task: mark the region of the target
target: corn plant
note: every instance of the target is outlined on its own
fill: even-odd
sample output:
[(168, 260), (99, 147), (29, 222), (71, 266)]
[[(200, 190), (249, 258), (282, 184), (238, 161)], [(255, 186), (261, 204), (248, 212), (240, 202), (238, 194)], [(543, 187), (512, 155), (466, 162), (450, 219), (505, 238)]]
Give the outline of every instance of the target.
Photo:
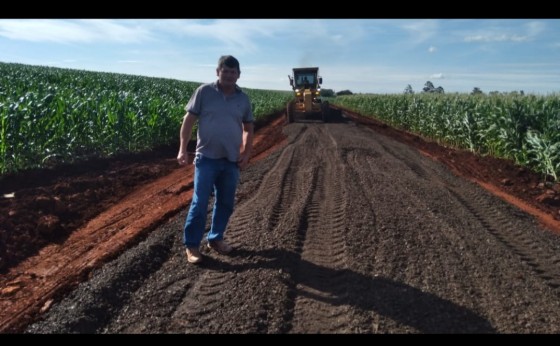
[[(30, 168), (37, 168), (59, 163), (79, 161), (91, 157), (105, 157), (124, 152), (136, 152), (177, 142), (185, 106), (194, 91), (201, 83), (109, 73), (102, 73), (46, 67), (0, 63), (0, 175)], [(285, 107), (290, 92), (245, 89), (253, 103), (253, 112), (257, 120)], [(195, 125), (192, 138), (197, 138)]]
[(557, 153), (560, 145), (560, 96), (509, 95), (419, 94), (404, 94), (402, 95), (352, 95), (335, 97), (331, 102), (343, 106), (367, 116), (372, 116), (393, 126), (416, 133), (441, 144), (468, 150), (483, 155), (491, 155), (502, 158), (510, 159), (519, 164), (533, 169), (556, 180), (560, 173), (560, 154)]

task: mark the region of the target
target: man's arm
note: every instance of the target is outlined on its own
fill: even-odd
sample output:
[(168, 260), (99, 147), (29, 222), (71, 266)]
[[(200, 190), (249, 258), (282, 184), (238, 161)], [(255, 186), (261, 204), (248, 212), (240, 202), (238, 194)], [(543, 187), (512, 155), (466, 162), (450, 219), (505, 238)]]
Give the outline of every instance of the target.
[(248, 164), (252, 151), (253, 140), (254, 126), (252, 122), (243, 123), (243, 139), (242, 148), (240, 156), (238, 163), (240, 169), (245, 169)]
[(197, 116), (189, 112), (187, 112), (184, 117), (180, 131), (180, 145), (179, 152), (177, 158), (179, 164), (184, 165), (189, 162), (188, 158), (187, 145), (191, 138), (191, 135), (194, 124), (197, 120)]

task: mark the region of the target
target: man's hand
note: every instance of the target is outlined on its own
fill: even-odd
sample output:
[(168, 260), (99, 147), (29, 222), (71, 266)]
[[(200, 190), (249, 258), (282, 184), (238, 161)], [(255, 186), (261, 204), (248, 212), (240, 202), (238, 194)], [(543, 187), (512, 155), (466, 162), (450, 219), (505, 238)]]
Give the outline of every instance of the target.
[(179, 152), (177, 158), (179, 165), (185, 165), (189, 164), (189, 156), (188, 152)]
[(241, 170), (245, 169), (248, 165), (249, 160), (249, 156), (242, 153), (238, 161), (238, 166), (240, 169)]

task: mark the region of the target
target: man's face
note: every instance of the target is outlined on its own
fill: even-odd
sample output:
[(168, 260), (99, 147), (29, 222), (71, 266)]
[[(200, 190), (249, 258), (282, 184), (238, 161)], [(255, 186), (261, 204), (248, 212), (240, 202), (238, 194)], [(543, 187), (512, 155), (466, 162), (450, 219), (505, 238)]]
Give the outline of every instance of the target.
[(223, 67), (217, 69), (217, 74), (219, 81), (220, 84), (227, 87), (230, 86), (234, 86), (236, 83), (238, 79), (240, 74), (236, 68), (231, 68), (224, 65)]

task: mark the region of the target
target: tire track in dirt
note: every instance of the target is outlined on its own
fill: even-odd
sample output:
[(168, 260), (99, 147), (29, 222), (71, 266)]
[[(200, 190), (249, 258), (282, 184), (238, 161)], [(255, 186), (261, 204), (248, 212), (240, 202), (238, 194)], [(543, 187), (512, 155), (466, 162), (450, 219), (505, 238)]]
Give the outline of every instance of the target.
[(468, 198), (476, 203), (470, 203), (455, 191), (450, 190), (453, 195), (475, 216), (489, 233), (496, 237), (498, 241), (507, 247), (525, 263), (527, 264), (534, 273), (540, 277), (552, 288), (560, 295), (560, 258), (557, 248), (553, 248), (547, 243), (538, 240), (523, 231), (511, 223), (508, 217), (504, 216), (496, 207), (478, 194), (474, 194)]
[(192, 288), (179, 307), (181, 314), (186, 314), (187, 318), (186, 321), (187, 323), (184, 330), (185, 333), (199, 333), (198, 328), (203, 327), (208, 328), (216, 322), (219, 326), (219, 322), (208, 313), (224, 308), (224, 302), (221, 293), (225, 288), (225, 284), (230, 280), (234, 279), (234, 274), (214, 271), (208, 271), (198, 277)]
[[(251, 248), (247, 244), (255, 243), (247, 230), (259, 229), (263, 223), (268, 230), (264, 237), (269, 243), (279, 236), (284, 244), (277, 244), (275, 253), (285, 253), (272, 267), (280, 271), (284, 268), (289, 277), (285, 282), (285, 293), (272, 301), (263, 297), (254, 300), (251, 307), (245, 307), (239, 302), (229, 300), (226, 305), (242, 307), (247, 314), (249, 309), (254, 310), (257, 317), (264, 306), (276, 305), (286, 324), (276, 332), (335, 332), (348, 331), (348, 307), (338, 303), (338, 296), (344, 296), (346, 289), (344, 245), (344, 218), (346, 199), (342, 186), (337, 183), (341, 172), (334, 169), (341, 166), (335, 148), (327, 147), (317, 151), (314, 145), (318, 140), (318, 136), (330, 136), (323, 128), (302, 125), (299, 132), (279, 155), (275, 163), (264, 178), (253, 198), (239, 203), (229, 225), (228, 239), (237, 247)], [(200, 276), (184, 301), (184, 308), (178, 308), (179, 314), (191, 315), (184, 330), (196, 333), (213, 331), (209, 325), (221, 325), (214, 315), (212, 320), (206, 320), (204, 311), (210, 311), (223, 301), (223, 289), (234, 281), (247, 285), (255, 275), (246, 275), (242, 272), (227, 276), (213, 271)], [(256, 322), (249, 330), (258, 332), (268, 325)], [(220, 258), (223, 264), (239, 267), (230, 258)], [(268, 251), (259, 249), (266, 242), (257, 242), (255, 253)], [(261, 264), (257, 271), (270, 271)], [(259, 220), (254, 220), (256, 215), (263, 215)], [(334, 277), (330, 274), (336, 271), (340, 274)], [(310, 161), (322, 164), (308, 165)], [(300, 169), (307, 166), (313, 170)], [(315, 154), (309, 152), (311, 147)], [(321, 287), (321, 292), (315, 290)]]
[[(559, 333), (560, 301), (556, 288), (522, 259), (524, 255), (545, 268), (556, 266), (555, 250), (560, 246), (558, 238), (540, 229), (534, 219), (486, 192), (477, 185), (454, 175), (442, 165), (401, 143), (362, 127), (342, 122), (323, 124), (291, 123), (283, 129), (289, 137), (285, 146), (243, 172), (235, 208), (225, 238), (237, 247), (232, 256), (222, 256), (203, 248), (204, 262), (199, 266), (187, 265), (180, 238), (185, 215), (178, 216), (137, 246), (138, 253), (159, 242), (168, 244), (160, 247), (164, 261), (158, 259), (148, 273), (138, 275), (140, 284), (133, 282), (120, 286), (115, 283), (97, 281), (97, 274), (67, 301), (54, 307), (43, 322), (34, 326), (30, 331), (45, 332), (73, 331), (64, 327), (67, 316), (58, 306), (84, 304), (82, 319), (95, 320), (95, 299), (86, 299), (89, 285), (98, 286), (97, 294), (103, 296), (103, 287), (123, 287), (122, 300), (97, 327), (97, 332), (238, 333), (346, 333)], [(102, 268), (105, 275), (122, 272), (120, 259)], [(542, 257), (533, 253), (544, 249)], [(527, 243), (532, 237), (537, 246)]]
[[(379, 141), (389, 154), (399, 160), (406, 160), (405, 164), (410, 167), (410, 171), (401, 171), (403, 175), (413, 173), (422, 179), (403, 180), (403, 185), (392, 189), (396, 191), (405, 188), (400, 195), (413, 202), (396, 209), (401, 210), (400, 218), (408, 214), (405, 210), (412, 210), (411, 216), (422, 215), (415, 223), (415, 228), (422, 230), (428, 229), (423, 223), (431, 226), (433, 233), (415, 232), (413, 237), (409, 230), (399, 236), (392, 234), (392, 240), (400, 239), (406, 247), (427, 249), (424, 255), (415, 251), (407, 255), (409, 263), (400, 271), (408, 274), (404, 281), (414, 286), (429, 290), (481, 314), (485, 311), (501, 311), (501, 315), (509, 315), (507, 319), (494, 320), (492, 314), (488, 315), (489, 321), (495, 326), (506, 332), (513, 332), (505, 326), (517, 323), (516, 319), (524, 315), (522, 306), (508, 306), (509, 297), (492, 293), (496, 292), (513, 291), (512, 295), (518, 295), (515, 289), (525, 289), (523, 283), (518, 281), (525, 278), (525, 274), (515, 273), (519, 264), (513, 258), (510, 265), (502, 264), (498, 265), (486, 259), (504, 255), (504, 251), (499, 251), (499, 245), (489, 241), (484, 227), (480, 228), (474, 225), (475, 221), (493, 220), (493, 225), (504, 234), (511, 233), (514, 228), (511, 221), (512, 209), (477, 186), (468, 182), (458, 181), (449, 175), (448, 171), (439, 169), (428, 161), (414, 158), (410, 151), (394, 150), (395, 144), (388, 141), (390, 147), (379, 137)], [(453, 325), (449, 325), (450, 330), (479, 332), (483, 330), (491, 331), (484, 324), (476, 323), (471, 324), (457, 322)], [(500, 210), (506, 207), (508, 217), (496, 217), (504, 212), (498, 212), (498, 205)], [(538, 238), (544, 236), (532, 233), (522, 237)], [(471, 208), (465, 208), (465, 200), (470, 201)], [(473, 229), (464, 229), (465, 225), (472, 225)], [(528, 228), (519, 224), (519, 231)], [(515, 301), (523, 301), (524, 298), (516, 297)], [(449, 214), (442, 214), (440, 210), (446, 210)], [(512, 257), (505, 250), (507, 258)], [(458, 280), (462, 277), (471, 280)], [(398, 199), (398, 192), (393, 198)], [(442, 276), (448, 280), (441, 281)], [(519, 278), (513, 280), (505, 277)], [(447, 244), (441, 242), (448, 239)], [(536, 293), (534, 299), (539, 299)], [(516, 212), (523, 218), (522, 213)]]
[[(300, 251), (302, 264), (295, 271), (296, 288), (291, 333), (336, 333), (351, 332), (348, 316), (349, 307), (340, 299), (347, 294), (347, 278), (344, 274), (347, 264), (345, 249), (344, 222), (347, 196), (343, 184), (338, 184), (339, 178), (343, 173), (336, 146), (325, 146), (315, 150), (314, 157), (306, 153), (307, 158), (313, 160), (319, 158), (320, 163), (313, 186), (313, 192), (309, 203), (304, 210), (302, 222), (299, 228), (303, 238), (303, 245)], [(307, 131), (305, 135), (312, 135), (310, 142), (318, 141), (318, 137), (329, 137), (335, 145), (337, 144), (326, 126), (317, 126)], [(307, 262), (312, 263), (317, 266), (319, 270), (308, 270), (309, 266), (303, 264)], [(331, 275), (338, 270), (340, 275)]]
[[(199, 277), (175, 313), (173, 319), (186, 321), (181, 327), (181, 332), (198, 333), (216, 332), (217, 328), (233, 317), (228, 314), (241, 308), (247, 316), (262, 316), (248, 321), (240, 321), (249, 332), (281, 332), (285, 326), (278, 326), (278, 330), (268, 330), (269, 326), (261, 321), (266, 307), (272, 304), (278, 305), (275, 310), (285, 315), (290, 313), (285, 311), (284, 306), (289, 305), (287, 287), (276, 300), (262, 295), (262, 292), (256, 292), (250, 305), (245, 300), (225, 299), (224, 292), (231, 283), (245, 287), (253, 286), (259, 288), (263, 283), (250, 283), (260, 276), (272, 274), (270, 269), (282, 270), (282, 264), (269, 264), (274, 268), (267, 268), (260, 253), (266, 253), (276, 233), (281, 233), (293, 227), (296, 220), (302, 220), (296, 213), (309, 198), (308, 196), (313, 189), (313, 179), (308, 179), (306, 172), (298, 170), (303, 158), (294, 159), (294, 148), (298, 146), (298, 142), (305, 139), (305, 128), (302, 128), (300, 135), (295, 136), (278, 157), (274, 164), (258, 185), (252, 187), (256, 190), (251, 198), (246, 198), (247, 194), (240, 192), (244, 199), (238, 202), (229, 224), (226, 238), (236, 249), (238, 256), (232, 257), (219, 256), (208, 252), (204, 261), (216, 266)], [(215, 315), (207, 317), (205, 312), (224, 308), (224, 313), (217, 319)], [(220, 264), (214, 263), (214, 255), (219, 257)], [(224, 272), (217, 267), (230, 269)], [(253, 271), (264, 272), (257, 276)], [(260, 264), (256, 265), (252, 259), (256, 259)]]
[[(454, 244), (445, 238), (441, 238), (439, 233), (446, 225), (432, 218), (425, 219), (424, 213), (430, 212), (423, 199), (431, 200), (430, 191), (416, 197), (415, 190), (424, 185), (442, 184), (433, 168), (433, 163), (412, 151), (403, 150), (401, 145), (376, 134), (376, 141), (363, 141), (366, 145), (360, 144), (363, 134), (352, 134), (355, 143), (344, 155), (349, 174), (345, 181), (359, 182), (359, 186), (352, 190), (353, 206), (360, 205), (364, 214), (375, 216), (359, 225), (362, 231), (353, 238), (365, 240), (355, 257), (370, 262), (368, 275), (378, 278), (380, 284), (369, 284), (370, 290), (384, 290), (393, 285), (395, 290), (406, 292), (400, 298), (387, 294), (387, 303), (373, 296), (366, 297), (371, 309), (364, 314), (364, 332), (376, 332), (380, 330), (403, 330), (411, 332), (480, 332), (493, 330), (477, 313), (477, 304), (468, 304), (466, 310), (452, 304), (462, 292), (476, 292), (467, 281), (458, 281), (457, 277), (468, 277), (469, 270), (463, 267), (460, 254), (454, 249)], [(400, 184), (393, 184), (395, 171), (399, 176)], [(370, 258), (365, 257), (363, 249), (369, 249)], [(437, 293), (438, 300), (427, 292)], [(406, 316), (397, 311), (407, 311)], [(389, 209), (383, 205), (391, 205)]]

